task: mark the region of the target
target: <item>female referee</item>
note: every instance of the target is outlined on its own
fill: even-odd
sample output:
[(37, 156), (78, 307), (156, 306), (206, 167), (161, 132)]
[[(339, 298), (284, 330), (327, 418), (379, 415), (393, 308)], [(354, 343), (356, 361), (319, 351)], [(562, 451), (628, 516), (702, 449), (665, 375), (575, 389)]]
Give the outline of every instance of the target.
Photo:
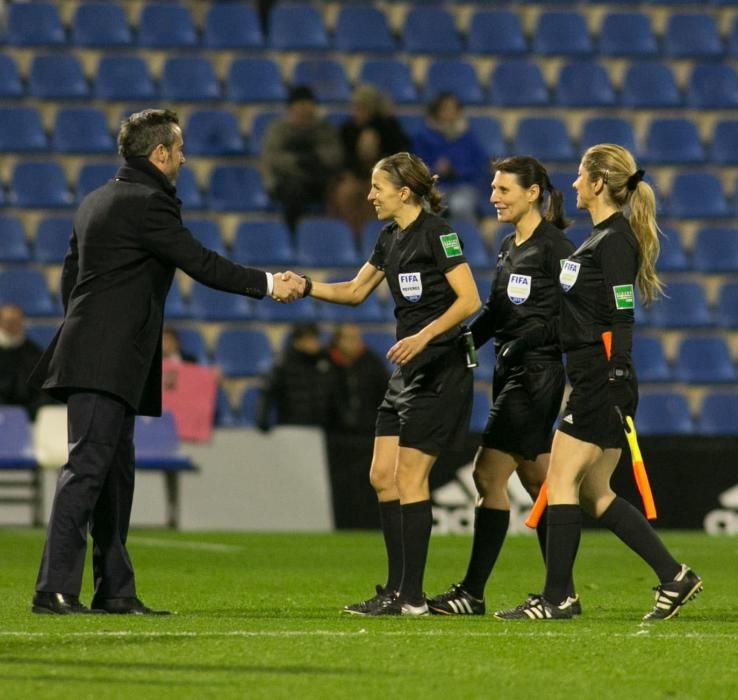
[(370, 481), (378, 496), (388, 564), (388, 580), (371, 599), (344, 607), (344, 612), (361, 615), (425, 615), (429, 611), (421, 589), (432, 525), (432, 514), (428, 481), (429, 472), (441, 449), (461, 442), (467, 433), (474, 381), (461, 343), (461, 322), (480, 308), (480, 298), (458, 236), (437, 213), (442, 199), (425, 164), (416, 156), (403, 152), (383, 158), (373, 167), (369, 197), (379, 219), (390, 221), (380, 232), (372, 255), (351, 281), (330, 284), (306, 280), (306, 293), (323, 301), (357, 306), (386, 278), (395, 304), (397, 340), (386, 355), (397, 366), (388, 383), (386, 394), (378, 409)]
[(636, 287), (646, 305), (663, 290), (654, 268), (659, 251), (654, 194), (630, 152), (618, 145), (600, 144), (585, 151), (574, 184), (578, 208), (588, 210), (594, 226), (589, 238), (563, 263), (560, 276), (562, 290), (561, 341), (567, 356), (567, 374), (573, 388), (554, 438), (547, 480), (548, 499), (547, 570), (543, 595), (531, 597), (516, 609), (494, 613), (500, 619), (571, 619), (572, 609), (567, 604), (567, 590), (580, 540), (581, 514), (579, 503), (653, 568), (659, 580), (654, 608), (644, 616), (644, 620), (670, 619), (703, 588), (701, 580), (688, 566), (678, 563), (669, 553), (641, 512), (612, 491), (609, 480), (618, 462), (625, 437), (621, 416), (634, 416), (639, 392), (631, 358), (631, 347)]
[[(452, 615), (485, 614), (484, 590), (505, 539), (510, 518), (507, 482), (516, 470), (522, 484), (534, 500), (546, 476), (553, 424), (560, 409), (565, 383), (557, 325), (561, 295), (558, 279), (562, 261), (573, 252), (574, 247), (561, 231), (568, 225), (563, 213), (563, 195), (552, 186), (545, 167), (536, 159), (528, 156), (513, 156), (494, 162), (490, 201), (496, 208), (498, 221), (515, 226), (515, 231), (502, 241), (489, 298), (470, 327), (476, 347), (480, 347), (494, 335), (497, 358), (493, 382), (493, 402), (474, 465), (474, 478), (480, 497), (475, 516), (472, 550), (465, 577), (446, 592), (428, 600), (431, 613)], [(542, 552), (545, 558), (546, 536), (546, 517), (540, 519), (537, 531)], [(566, 594), (577, 613), (580, 605), (571, 585)]]

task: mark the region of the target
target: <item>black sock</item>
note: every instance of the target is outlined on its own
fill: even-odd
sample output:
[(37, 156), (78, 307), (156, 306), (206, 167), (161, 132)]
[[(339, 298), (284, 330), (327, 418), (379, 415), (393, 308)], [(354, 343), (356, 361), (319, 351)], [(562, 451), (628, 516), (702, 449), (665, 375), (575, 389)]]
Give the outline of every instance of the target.
[(559, 604), (567, 598), (567, 588), (572, 578), (573, 567), (580, 541), (582, 520), (581, 511), (578, 504), (548, 505), (548, 525), (546, 555), (546, 580), (543, 595), (550, 603)]
[[(548, 517), (547, 510), (544, 510), (536, 527), (537, 535), (544, 562), (546, 562), (546, 549), (548, 526)], [(574, 597), (575, 593), (573, 578), (572, 577), (567, 585), (566, 594), (567, 597)]]
[(402, 512), (399, 499), (379, 503), (380, 517), (387, 555), (388, 569), (387, 582), (385, 588), (390, 591), (398, 591), (402, 580), (403, 562), (402, 529)]
[(484, 590), (502, 547), (508, 529), (510, 514), (508, 510), (493, 509), (484, 507), (477, 507), (475, 513), (473, 543), (467, 571), (462, 583), (465, 589), (473, 596), (480, 599), (484, 598)]
[(402, 596), (409, 601), (414, 602), (422, 600), (423, 575), (426, 563), (432, 525), (432, 509), (430, 500), (402, 505), (402, 529), (404, 557), (404, 564), (402, 582), (400, 588)]
[(599, 521), (609, 529), (648, 564), (655, 572), (661, 583), (672, 581), (682, 567), (671, 555), (645, 517), (637, 508), (621, 497), (616, 497), (604, 513), (600, 516)]

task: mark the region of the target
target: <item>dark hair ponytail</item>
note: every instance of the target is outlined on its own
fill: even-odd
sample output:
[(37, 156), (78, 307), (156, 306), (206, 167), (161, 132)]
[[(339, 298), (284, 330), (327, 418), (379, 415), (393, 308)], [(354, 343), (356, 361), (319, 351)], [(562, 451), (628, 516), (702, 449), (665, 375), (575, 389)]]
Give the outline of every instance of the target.
[(410, 190), (415, 201), (419, 203), (426, 202), (433, 213), (438, 213), (443, 210), (442, 195), (435, 187), (438, 176), (431, 174), (426, 164), (418, 157), (407, 152), (399, 152), (382, 159), (375, 164), (374, 169), (383, 171), (392, 184), (397, 188), (406, 187)]

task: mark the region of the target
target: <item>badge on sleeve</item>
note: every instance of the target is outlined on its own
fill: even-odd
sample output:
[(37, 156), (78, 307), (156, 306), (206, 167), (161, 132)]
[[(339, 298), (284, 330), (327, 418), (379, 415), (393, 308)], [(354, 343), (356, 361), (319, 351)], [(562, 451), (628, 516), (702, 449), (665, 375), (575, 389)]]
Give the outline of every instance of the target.
[(507, 289), (508, 298), (515, 304), (519, 305), (525, 302), (529, 297), (531, 289), (532, 277), (528, 275), (511, 274), (508, 282)]
[(612, 287), (614, 295), (616, 310), (634, 310), (634, 289), (632, 284), (627, 284), (625, 285), (617, 285)]
[(402, 294), (404, 298), (411, 302), (417, 302), (422, 297), (422, 283), (421, 274), (418, 272), (413, 272), (409, 273), (401, 273), (398, 275), (400, 288)]
[(461, 256), (463, 253), (460, 240), (457, 233), (453, 232), (439, 236), (445, 254), (447, 258)]
[(577, 281), (580, 269), (580, 263), (569, 260), (565, 260), (563, 263), (559, 279), (560, 284), (564, 292), (568, 292), (574, 285)]

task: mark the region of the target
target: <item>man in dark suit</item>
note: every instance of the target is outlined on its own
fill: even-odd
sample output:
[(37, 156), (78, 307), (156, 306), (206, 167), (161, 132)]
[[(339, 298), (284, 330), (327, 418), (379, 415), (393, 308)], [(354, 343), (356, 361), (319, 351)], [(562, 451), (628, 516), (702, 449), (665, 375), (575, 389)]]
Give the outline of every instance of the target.
[[(134, 484), (134, 456), (133, 433), (135, 415), (161, 415), (162, 329), (165, 300), (177, 267), (208, 287), (258, 298), (269, 296), (285, 303), (302, 295), (304, 281), (298, 277), (268, 273), (236, 264), (203, 247), (183, 225), (174, 183), (184, 159), (182, 133), (176, 113), (165, 110), (145, 110), (124, 120), (118, 138), (118, 149), (125, 162), (113, 180), (86, 196), (75, 215), (73, 233), (63, 267), (61, 283), (65, 314), (63, 323), (35, 369), (32, 380), (68, 406), (69, 460), (60, 473), (32, 606), (35, 613), (69, 614), (99, 612), (126, 614), (168, 614), (148, 608), (137, 597), (133, 568), (126, 547)], [(93, 540), (94, 595), (89, 609), (79, 602), (88, 526)]]

